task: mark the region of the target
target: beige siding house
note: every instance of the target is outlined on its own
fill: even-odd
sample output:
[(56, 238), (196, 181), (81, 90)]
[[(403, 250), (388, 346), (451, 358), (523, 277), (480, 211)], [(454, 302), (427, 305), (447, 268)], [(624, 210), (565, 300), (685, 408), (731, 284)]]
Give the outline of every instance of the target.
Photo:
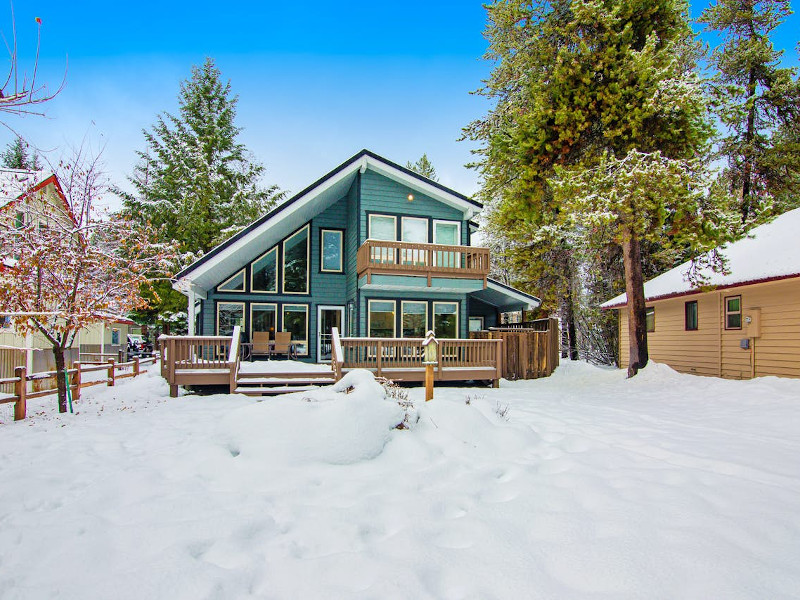
[[(721, 253), (728, 258), (728, 274), (705, 272), (707, 283), (701, 290), (689, 284), (687, 275), (690, 264), (686, 263), (647, 282), (644, 287), (648, 310), (648, 346), (651, 359), (668, 365), (681, 372), (738, 379), (766, 376), (800, 377), (800, 208), (780, 216), (770, 223), (754, 229), (749, 237), (722, 248)], [(619, 310), (620, 366), (626, 368), (628, 364), (628, 323), (625, 308), (627, 299), (624, 294), (604, 303), (602, 308)]]

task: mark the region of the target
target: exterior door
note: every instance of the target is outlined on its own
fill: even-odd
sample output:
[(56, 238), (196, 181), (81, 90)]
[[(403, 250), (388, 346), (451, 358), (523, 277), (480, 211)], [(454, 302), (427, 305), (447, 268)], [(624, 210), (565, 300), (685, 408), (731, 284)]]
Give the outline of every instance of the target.
[(319, 306), (318, 309), (318, 362), (330, 362), (332, 358), (332, 328), (335, 327), (339, 330), (340, 335), (344, 335), (344, 306)]

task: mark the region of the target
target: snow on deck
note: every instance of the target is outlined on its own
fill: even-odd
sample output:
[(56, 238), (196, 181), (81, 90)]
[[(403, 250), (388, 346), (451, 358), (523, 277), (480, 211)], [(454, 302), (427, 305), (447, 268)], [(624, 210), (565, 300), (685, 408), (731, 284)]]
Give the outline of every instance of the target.
[[(679, 374), (653, 363), (630, 381), (620, 371), (567, 362), (549, 378), (501, 383), (500, 389), (436, 387), (434, 401), (423, 403), (423, 388), (407, 388), (420, 416), (409, 431), (392, 429), (400, 413), (364, 371), (354, 371), (339, 385), (263, 401), (232, 395), (168, 397), (167, 383), (155, 371), (113, 387), (85, 389), (76, 415), (55, 415), (53, 398), (31, 400), (28, 421), (0, 425), (0, 597), (5, 599), (54, 597), (91, 599), (296, 598), (603, 598), (790, 598), (800, 589), (800, 381), (774, 378), (730, 381)], [(336, 392), (355, 385), (352, 394)]]
[(317, 364), (291, 360), (257, 360), (252, 362), (246, 361), (240, 361), (239, 372), (244, 373), (316, 373), (331, 373), (332, 371), (330, 364)]
[[(740, 284), (773, 278), (800, 275), (800, 209), (795, 209), (777, 217), (771, 222), (753, 229), (748, 237), (727, 245), (721, 252), (728, 260), (729, 274), (715, 273), (709, 268), (699, 271), (707, 277), (705, 285), (724, 286)], [(692, 262), (687, 262), (645, 283), (645, 296), (647, 300), (689, 292), (695, 289), (688, 281), (688, 273)], [(622, 294), (600, 305), (605, 308), (623, 305), (627, 302), (627, 294)]]

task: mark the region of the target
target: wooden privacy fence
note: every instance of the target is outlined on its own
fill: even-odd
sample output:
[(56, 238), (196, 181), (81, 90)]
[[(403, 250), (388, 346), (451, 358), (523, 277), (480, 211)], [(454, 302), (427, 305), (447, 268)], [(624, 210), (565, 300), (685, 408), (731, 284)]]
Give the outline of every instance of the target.
[[(21, 349), (9, 348), (0, 348), (0, 378), (4, 379), (14, 377), (15, 367), (21, 364), (26, 364), (26, 351)], [(0, 394), (12, 394), (14, 391), (14, 383), (7, 383), (0, 385)]]
[(559, 331), (557, 319), (543, 319), (529, 324), (535, 324), (537, 329), (514, 326), (510, 327), (491, 328), (487, 331), (470, 332), (473, 339), (503, 339), (502, 377), (510, 380), (523, 379), (532, 379), (549, 376), (558, 365), (560, 356), (559, 341)]
[[(87, 365), (76, 362), (73, 368), (66, 370), (69, 380), (69, 387), (72, 393), (73, 401), (80, 400), (80, 390), (87, 387), (104, 384), (110, 387), (115, 385), (115, 380), (139, 376), (141, 372), (141, 366), (155, 362), (155, 357), (141, 359), (137, 357), (126, 363), (118, 363), (111, 359), (107, 364)], [(28, 374), (26, 367), (15, 367), (13, 377), (6, 377), (0, 378), (0, 385), (12, 385), (14, 389), (13, 395), (0, 397), (0, 404), (14, 403), (14, 420), (21, 420), (26, 417), (27, 407), (27, 400), (57, 393), (57, 388), (29, 392), (27, 388), (28, 382), (55, 379), (57, 371), (40, 372)], [(91, 381), (83, 381), (83, 375), (88, 373), (105, 371), (108, 375), (104, 378)], [(131, 372), (121, 372), (129, 368)]]

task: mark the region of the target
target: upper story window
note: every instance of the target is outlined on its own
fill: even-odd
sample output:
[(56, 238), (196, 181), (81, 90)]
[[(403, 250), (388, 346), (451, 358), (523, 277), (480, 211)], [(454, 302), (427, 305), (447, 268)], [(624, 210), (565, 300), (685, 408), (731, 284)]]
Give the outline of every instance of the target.
[(245, 270), (243, 269), (238, 272), (227, 280), (222, 283), (217, 287), (218, 291), (233, 292), (245, 292)]
[(401, 218), (401, 229), (402, 241), (417, 243), (428, 243), (428, 218), (410, 217), (405, 216)]
[(725, 297), (725, 329), (737, 330), (742, 328), (741, 295)]
[(437, 244), (452, 245), (461, 245), (461, 223), (457, 221), (434, 220), (433, 229), (433, 243)]
[(320, 271), (327, 272), (341, 273), (343, 270), (343, 231), (339, 230), (335, 230), (321, 229), (321, 244)]
[(698, 330), (698, 301), (690, 301), (685, 303), (685, 330), (690, 331)]
[(309, 290), (309, 226), (307, 225), (283, 241), (283, 292), (287, 294), (307, 294)]
[(646, 310), (646, 316), (645, 320), (646, 326), (646, 332), (655, 332), (655, 307), (647, 307)]
[(396, 241), (396, 216), (388, 215), (370, 214), (369, 217), (369, 223), (368, 238), (376, 240), (391, 241)]
[(251, 291), (256, 292), (277, 292), (277, 274), (278, 268), (277, 259), (278, 251), (277, 247), (274, 247), (251, 264)]

